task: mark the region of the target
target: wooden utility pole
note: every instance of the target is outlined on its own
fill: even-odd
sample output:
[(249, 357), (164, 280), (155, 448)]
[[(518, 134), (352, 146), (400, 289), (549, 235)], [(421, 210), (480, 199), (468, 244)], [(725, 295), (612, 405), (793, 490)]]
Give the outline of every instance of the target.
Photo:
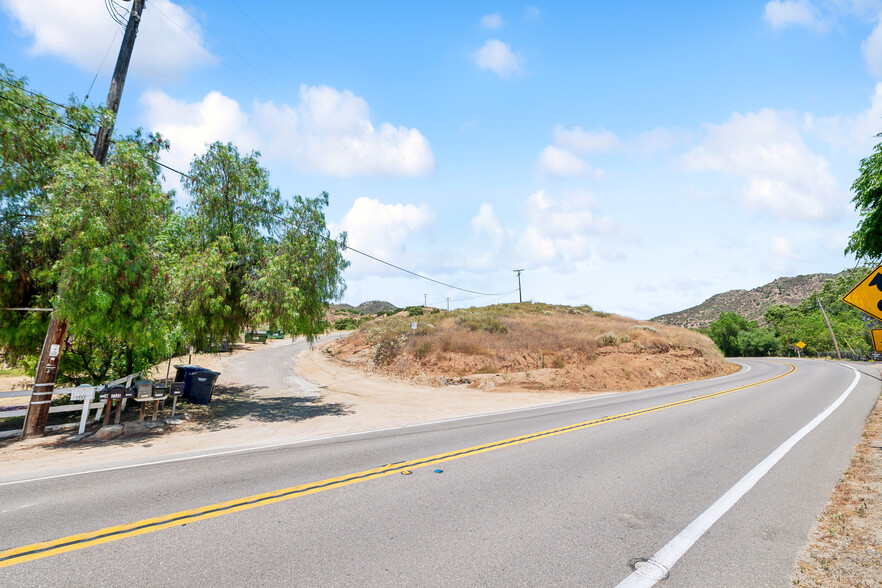
[(521, 278), (520, 280), (521, 272), (525, 271), (523, 269), (515, 269), (517, 270), (512, 270), (517, 273), (518, 281), (519, 302), (522, 303)]
[(99, 164), (103, 165), (107, 155), (110, 140), (113, 130), (115, 117), (118, 110), (135, 40), (140, 22), (145, 0), (133, 0), (129, 18), (124, 35), (107, 98), (106, 109), (114, 114), (111, 120), (101, 127), (98, 132), (93, 152), (93, 156)]
[[(67, 323), (58, 319), (52, 314), (37, 369), (33, 391), (21, 435), (21, 439), (44, 434), (57, 375), (59, 363), (67, 330)], [(92, 157), (102, 166), (105, 162), (127, 72), (144, 5), (145, 0), (133, 0), (129, 17), (107, 98), (106, 110), (113, 112), (111, 117), (98, 131)]]
[(842, 359), (839, 347), (834, 333), (825, 311), (819, 298), (817, 298), (817, 301), (833, 341), (837, 357), (840, 361)]

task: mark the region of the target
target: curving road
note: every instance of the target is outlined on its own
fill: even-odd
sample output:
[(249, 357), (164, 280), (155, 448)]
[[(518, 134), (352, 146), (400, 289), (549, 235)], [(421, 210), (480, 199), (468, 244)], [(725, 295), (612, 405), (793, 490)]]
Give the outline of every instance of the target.
[(845, 467), (880, 390), (878, 369), (817, 361), (743, 360), (741, 373), (709, 381), (404, 428), (111, 470), (53, 477), (48, 471), (31, 480), (0, 479), (0, 585), (205, 586), (244, 585), (597, 586), (677, 586), (785, 586), (797, 551)]

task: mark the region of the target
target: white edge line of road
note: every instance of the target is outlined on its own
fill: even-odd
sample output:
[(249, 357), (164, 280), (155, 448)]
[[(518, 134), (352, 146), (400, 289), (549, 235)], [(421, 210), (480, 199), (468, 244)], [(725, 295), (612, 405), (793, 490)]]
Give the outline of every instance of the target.
[(276, 448), (343, 438), (440, 424), (527, 411), (579, 403), (587, 403), (613, 396), (620, 397), (634, 395), (655, 390), (670, 389), (698, 383), (703, 383), (745, 374), (751, 370), (751, 366), (738, 362), (732, 362), (744, 368), (738, 372), (695, 382), (687, 382), (661, 388), (606, 394), (583, 399), (578, 399), (489, 413), (444, 419), (435, 421), (345, 433), (314, 438), (305, 439), (205, 453), (189, 456), (184, 456), (88, 470), (4, 482), (0, 482), (0, 487), (64, 478), (68, 477), (173, 463)]
[(647, 561), (645, 567), (638, 568), (618, 584), (616, 588), (647, 588), (666, 578), (670, 570), (701, 536), (767, 474), (794, 446), (828, 417), (842, 404), (856, 387), (861, 377), (861, 372), (849, 366), (844, 366), (855, 372), (854, 380), (848, 388), (828, 407), (783, 443), (751, 470), (706, 510)]

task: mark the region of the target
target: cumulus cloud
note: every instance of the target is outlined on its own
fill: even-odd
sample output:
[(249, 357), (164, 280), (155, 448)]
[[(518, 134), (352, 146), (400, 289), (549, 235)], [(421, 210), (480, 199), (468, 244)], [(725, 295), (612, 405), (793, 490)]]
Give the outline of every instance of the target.
[(606, 176), (602, 170), (593, 168), (581, 158), (579, 154), (586, 154), (615, 151), (621, 147), (621, 142), (615, 134), (603, 128), (595, 131), (586, 131), (578, 126), (568, 130), (557, 124), (553, 131), (553, 145), (546, 146), (540, 154), (536, 166), (537, 172), (543, 176), (566, 177), (589, 176), (601, 179)]
[(167, 137), (172, 143), (171, 159), (189, 161), (195, 153), (202, 153), (205, 144), (217, 140), (229, 140), (246, 149), (259, 149), (264, 156), (292, 162), (299, 171), (338, 176), (366, 175), (383, 176), (416, 176), (430, 174), (434, 168), (434, 158), (428, 140), (417, 130), (382, 122), (377, 129), (370, 121), (370, 111), (366, 101), (347, 90), (342, 91), (326, 86), (311, 87), (303, 85), (300, 89), (298, 102), (295, 106), (255, 101), (251, 113), (245, 112), (237, 102), (217, 92), (208, 93), (200, 102), (191, 103), (175, 100), (159, 90), (148, 91), (142, 96), (147, 126)]
[[(386, 260), (394, 260), (400, 258), (405, 248), (405, 243), (409, 236), (428, 227), (434, 220), (435, 214), (424, 205), (418, 206), (411, 204), (385, 204), (375, 199), (361, 197), (356, 200), (339, 224), (331, 227), (333, 232), (344, 231), (348, 232), (348, 243), (357, 249)], [(355, 258), (350, 273), (368, 271), (375, 273), (382, 268), (362, 264), (361, 259)]]
[(498, 30), (504, 26), (504, 21), (499, 13), (494, 13), (492, 14), (487, 14), (481, 17), (480, 22), (481, 26), (488, 29), (494, 30)]
[(743, 205), (750, 210), (769, 213), (780, 218), (798, 221), (818, 222), (830, 220), (840, 213), (848, 199), (846, 194), (838, 187), (825, 158), (810, 151), (803, 141), (798, 131), (798, 125), (775, 110), (765, 109), (755, 113), (742, 114), (736, 113), (722, 125), (706, 124), (707, 136), (699, 146), (685, 155), (684, 160), (686, 168), (694, 171), (707, 170), (721, 171), (743, 179), (740, 198)]
[(810, 114), (804, 115), (804, 125), (807, 131), (815, 134), (825, 142), (835, 147), (845, 149), (851, 153), (859, 155), (869, 152), (878, 141), (877, 136), (882, 130), (882, 82), (876, 84), (875, 91), (870, 104), (867, 109), (853, 116), (839, 115), (817, 118)]
[(489, 39), (485, 43), (474, 55), (474, 61), (481, 70), (490, 70), (497, 74), (501, 79), (510, 79), (515, 77), (522, 72), (521, 64), (522, 58), (512, 52), (510, 45), (496, 39)]
[(591, 166), (576, 155), (566, 150), (553, 146), (548, 146), (541, 152), (537, 165), (537, 170), (539, 174), (547, 176), (564, 177), (589, 176), (599, 178), (603, 178), (604, 174), (602, 170), (595, 170)]
[(766, 3), (763, 16), (765, 22), (773, 28), (779, 29), (791, 26), (799, 26), (819, 30), (823, 30), (825, 26), (818, 16), (812, 4), (807, 0), (772, 0)]
[(566, 265), (592, 258), (592, 237), (617, 231), (618, 227), (607, 217), (598, 215), (594, 210), (595, 202), (590, 194), (582, 190), (571, 192), (560, 198), (554, 198), (545, 190), (539, 190), (528, 197), (526, 204), (526, 217), (529, 221), (525, 229), (518, 239), (517, 250), (524, 262), (536, 267), (561, 264)]
[(878, 77), (882, 77), (882, 20), (876, 24), (868, 38), (861, 43), (861, 49), (865, 59), (872, 74)]
[(561, 125), (557, 125), (553, 132), (553, 140), (557, 146), (576, 153), (594, 153), (615, 151), (621, 147), (621, 142), (615, 134), (603, 128), (593, 131), (585, 131), (579, 125), (570, 130), (564, 129)]
[(477, 216), (471, 219), (470, 226), (475, 234), (488, 236), (491, 240), (494, 246), (498, 248), (502, 245), (505, 236), (505, 232), (491, 204), (485, 203), (480, 206)]
[[(0, 0), (0, 6), (18, 24), (18, 33), (31, 40), (30, 52), (35, 55), (53, 55), (93, 73), (101, 62), (109, 44), (120, 27), (111, 19), (102, 2), (72, 2), (68, 0)], [(217, 63), (217, 59), (202, 46), (203, 34), (201, 27), (181, 6), (168, 0), (155, 0), (145, 5), (130, 68), (131, 74), (147, 76), (157, 80), (176, 79), (193, 68)], [(118, 43), (122, 36), (120, 31), (116, 38)]]

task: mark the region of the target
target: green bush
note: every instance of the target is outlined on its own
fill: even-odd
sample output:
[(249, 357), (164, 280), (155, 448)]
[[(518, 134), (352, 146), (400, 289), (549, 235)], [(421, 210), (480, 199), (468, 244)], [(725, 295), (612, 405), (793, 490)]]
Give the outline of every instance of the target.
[(411, 306), (404, 309), (408, 312), (408, 317), (418, 316), (422, 316), (424, 313), (424, 308), (417, 306)]

